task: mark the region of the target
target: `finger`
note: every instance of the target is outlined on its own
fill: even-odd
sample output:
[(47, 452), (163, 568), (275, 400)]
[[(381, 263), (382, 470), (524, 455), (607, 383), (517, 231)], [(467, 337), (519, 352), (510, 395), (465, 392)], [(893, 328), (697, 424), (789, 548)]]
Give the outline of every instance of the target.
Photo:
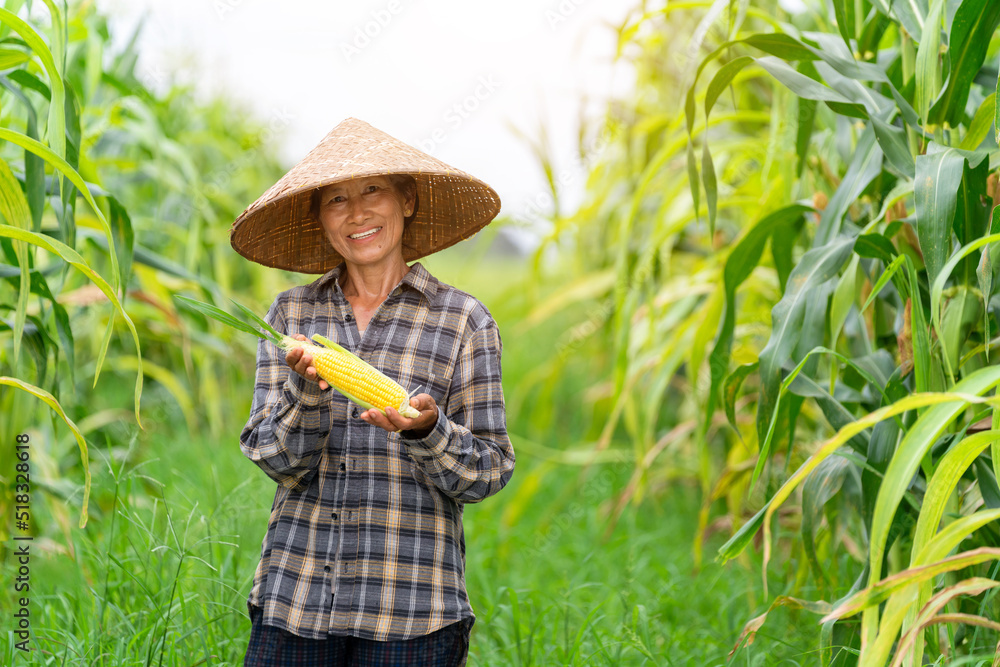
[(414, 420), (404, 417), (395, 409), (391, 407), (387, 407), (385, 411), (386, 418), (392, 425), (395, 431), (410, 429), (413, 425)]
[(285, 358), (288, 365), (294, 367), (301, 357), (304, 352), (301, 348), (294, 348), (288, 351)]
[(315, 375), (315, 368), (313, 365), (313, 359), (311, 355), (307, 353), (303, 353), (299, 360), (297, 364), (297, 368), (301, 369), (301, 373), (305, 374), (309, 368), (313, 370), (313, 375)]
[(397, 428), (380, 410), (371, 409), (363, 412), (360, 416), (366, 422), (390, 432), (395, 432)]
[(410, 405), (421, 412), (426, 412), (431, 411), (436, 412), (437, 408), (435, 400), (429, 394), (423, 393), (415, 396), (410, 399)]

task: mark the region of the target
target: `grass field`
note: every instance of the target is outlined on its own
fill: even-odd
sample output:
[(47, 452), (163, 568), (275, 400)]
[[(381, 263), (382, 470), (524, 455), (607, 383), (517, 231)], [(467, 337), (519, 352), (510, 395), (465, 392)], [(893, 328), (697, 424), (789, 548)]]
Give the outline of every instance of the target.
[[(470, 665), (722, 665), (744, 622), (747, 604), (759, 599), (759, 569), (710, 564), (695, 574), (690, 550), (698, 507), (697, 492), (685, 486), (672, 487), (666, 496), (637, 508), (605, 539), (604, 500), (626, 481), (618, 469), (596, 468), (582, 480), (524, 454), (511, 483), (500, 495), (466, 509), (467, 580), (478, 621), (474, 629)], [(274, 488), (272, 483), (241, 455), (236, 444), (154, 437), (128, 448), (101, 448), (94, 452), (94, 492), (87, 530), (70, 529), (72, 554), (53, 541), (35, 542), (46, 554), (32, 563), (32, 595), (35, 648), (31, 664), (68, 665), (240, 665), (249, 629), (245, 605)], [(739, 664), (812, 664), (807, 652), (815, 645), (815, 618), (779, 610), (752, 648), (736, 656)], [(9, 633), (0, 634), (2, 664), (16, 664)], [(57, 525), (60, 516), (37, 515), (36, 525)], [(521, 508), (515, 501), (529, 495), (531, 500)]]

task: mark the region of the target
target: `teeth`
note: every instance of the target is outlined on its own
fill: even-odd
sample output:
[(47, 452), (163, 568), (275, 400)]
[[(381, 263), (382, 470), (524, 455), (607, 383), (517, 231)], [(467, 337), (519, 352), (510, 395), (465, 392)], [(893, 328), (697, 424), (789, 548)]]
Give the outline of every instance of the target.
[(376, 233), (381, 230), (381, 227), (377, 227), (367, 232), (358, 234), (350, 235), (349, 238), (354, 239), (362, 239), (372, 235)]

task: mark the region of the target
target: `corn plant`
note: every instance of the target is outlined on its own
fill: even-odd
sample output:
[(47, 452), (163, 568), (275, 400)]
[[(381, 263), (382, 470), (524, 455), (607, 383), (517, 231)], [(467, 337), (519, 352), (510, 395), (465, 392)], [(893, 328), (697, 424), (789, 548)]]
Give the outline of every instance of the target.
[[(920, 664), (928, 645), (938, 654), (993, 650), (980, 630), (996, 633), (994, 587), (1000, 540), (996, 527), (1000, 512), (1000, 415), (992, 398), (1000, 373), (989, 361), (998, 324), (993, 288), (1000, 220), (994, 213), (997, 178), (990, 173), (997, 152), (997, 54), (1000, 5), (986, 0), (900, 2), (832, 0), (807, 4), (807, 11), (767, 30), (721, 42), (698, 66), (698, 81), (687, 89), (688, 160), (692, 198), (706, 197), (708, 229), (714, 228), (726, 182), (717, 172), (716, 138), (695, 137), (696, 118), (709, 119), (727, 90), (749, 71), (767, 75), (793, 94), (796, 108), (781, 131), (787, 147), (771, 157), (796, 165), (790, 200), (748, 228), (726, 261), (725, 304), (732, 309), (741, 279), (752, 271), (768, 238), (774, 245), (793, 223), (811, 222), (792, 234), (794, 263), (771, 314), (770, 336), (757, 359), (734, 370), (729, 346), (730, 324), (723, 318), (713, 352), (711, 401), (719, 400), (731, 416), (742, 384), (749, 380), (756, 409), (755, 428), (743, 433), (760, 443), (744, 473), (751, 489), (760, 481), (781, 485), (764, 506), (719, 552), (723, 559), (734, 558), (763, 529), (766, 561), (771, 549), (771, 517), (801, 484), (801, 548), (819, 590), (843, 597), (834, 604), (809, 603), (824, 614), (827, 663), (832, 659), (831, 644), (848, 642), (852, 626), (841, 620), (860, 613), (860, 665)], [(860, 541), (865, 553), (854, 586), (847, 591), (829, 584), (817, 547), (817, 529), (832, 508), (823, 528)], [(801, 419), (808, 402), (816, 406), (836, 434), (817, 447), (798, 437), (781, 452), (774, 444)], [(826, 556), (837, 553), (837, 534), (824, 537)], [(944, 623), (953, 628), (943, 641), (935, 630)], [(749, 636), (763, 619), (748, 625)]]
[[(677, 91), (696, 68), (689, 55), (701, 44), (741, 34), (748, 25), (766, 25), (767, 9), (756, 7), (720, 27), (701, 15), (712, 3), (670, 3), (658, 9), (643, 3), (618, 30), (620, 58), (635, 70), (638, 90), (633, 99), (612, 104), (606, 119), (583, 127), (576, 160), (588, 169), (584, 203), (573, 214), (560, 209), (558, 161), (541, 150), (543, 165), (551, 175), (553, 208), (546, 219), (552, 228), (535, 255), (536, 275), (521, 291), (528, 313), (515, 332), (555, 341), (531, 373), (515, 380), (513, 411), (530, 421), (534, 434), (557, 428), (582, 443), (576, 458), (596, 464), (628, 460), (634, 468), (631, 480), (616, 495), (609, 510), (613, 524), (629, 505), (643, 500), (669, 479), (696, 477), (709, 497), (721, 472), (714, 462), (727, 456), (722, 447), (698, 447), (701, 440), (716, 439), (726, 424), (723, 414), (706, 411), (708, 355), (726, 299), (716, 287), (722, 283), (731, 241), (760, 208), (777, 210), (788, 195), (787, 166), (772, 164), (769, 181), (755, 177), (765, 165), (770, 141), (766, 129), (780, 121), (784, 108), (767, 109), (760, 101), (771, 97), (778, 85), (749, 71), (733, 91), (740, 107), (689, 128)], [(717, 208), (722, 221), (711, 233), (700, 221), (708, 213), (704, 198), (694, 200), (684, 178), (689, 136), (699, 138), (724, 126), (735, 128), (723, 146), (727, 157), (723, 170), (732, 188)], [(779, 277), (790, 269), (790, 244), (776, 251), (774, 262), (743, 278), (754, 293), (739, 310), (731, 308), (726, 316), (734, 329), (734, 352), (740, 359), (754, 352), (753, 341), (764, 333), (757, 323), (772, 301), (780, 297)], [(582, 401), (586, 418), (575, 424), (556, 423), (561, 410), (576, 410)], [(693, 34), (692, 43), (672, 38), (674, 34)], [(788, 230), (802, 223), (787, 219)], [(701, 522), (707, 528), (708, 506)], [(556, 284), (550, 291), (538, 286)]]
[[(79, 442), (85, 477), (80, 525), (86, 524), (89, 476), (86, 442), (78, 428), (60, 403), (58, 375), (48, 373), (48, 356), (51, 350), (57, 363), (62, 355), (71, 374), (74, 367), (74, 329), (66, 309), (57, 297), (64, 288), (77, 285), (75, 276), (81, 276), (102, 294), (111, 311), (93, 370), (95, 383), (105, 360), (117, 317), (121, 317), (131, 334), (135, 364), (134, 411), (138, 422), (143, 373), (138, 332), (122, 304), (130, 266), (119, 258), (130, 255), (131, 231), (126, 217), (116, 215), (114, 198), (96, 196), (80, 170), (81, 133), (78, 100), (66, 71), (67, 37), (66, 8), (48, 0), (49, 26), (47, 41), (33, 25), (18, 15), (21, 2), (8, 2), (0, 11), (6, 70), (0, 77), (4, 99), (0, 137), (3, 141), (0, 163), (0, 206), (4, 224), (0, 225), (0, 237), (5, 259), (5, 288), (15, 296), (3, 305), (4, 323), (13, 343), (3, 356), (4, 376), (0, 382), (44, 401), (65, 421)], [(87, 206), (106, 249), (101, 266), (77, 252), (77, 198)], [(21, 415), (6, 418), (9, 434), (22, 429)], [(23, 358), (30, 353), (33, 369)], [(4, 447), (14, 440), (8, 436)]]
[[(22, 2), (8, 0), (0, 10), (0, 199), (0, 242), (4, 255), (0, 322), (11, 343), (0, 352), (0, 374), (3, 433), (13, 434), (32, 429), (54, 442), (53, 431), (42, 418), (48, 410), (67, 424), (80, 451), (80, 476), (38, 478), (44, 489), (69, 483), (78, 490), (56, 494), (60, 506), (69, 497), (82, 506), (81, 523), (86, 522), (89, 486), (87, 438), (104, 436), (122, 423), (156, 423), (180, 417), (190, 431), (206, 428), (218, 437), (236, 421), (225, 388), (226, 381), (243, 375), (254, 348), (236, 345), (243, 357), (227, 354), (228, 336), (188, 330), (174, 305), (172, 291), (193, 288), (218, 295), (239, 289), (243, 298), (269, 298), (274, 283), (235, 254), (228, 244), (228, 225), (240, 210), (281, 173), (269, 139), (281, 130), (272, 120), (270, 128), (219, 101), (199, 102), (188, 88), (173, 85), (164, 93), (151, 90), (152, 80), (138, 64), (135, 36), (119, 53), (107, 48), (108, 21), (89, 4), (37, 3), (31, 12)], [(153, 410), (141, 420), (140, 396), (144, 380)], [(130, 402), (134, 419), (125, 418), (121, 409)], [(43, 454), (57, 461), (64, 453), (52, 450)], [(11, 436), (2, 447), (13, 453)], [(0, 509), (7, 506), (7, 493), (0, 500)]]

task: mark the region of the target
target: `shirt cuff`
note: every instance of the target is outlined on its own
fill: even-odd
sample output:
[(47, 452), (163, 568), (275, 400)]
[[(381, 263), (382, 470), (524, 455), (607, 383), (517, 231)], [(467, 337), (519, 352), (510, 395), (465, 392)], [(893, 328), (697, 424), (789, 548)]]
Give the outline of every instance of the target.
[(329, 390), (325, 391), (320, 389), (317, 382), (311, 381), (304, 378), (294, 371), (290, 371), (284, 387), (286, 391), (293, 401), (305, 407), (317, 407), (323, 405), (328, 399)]
[(400, 432), (401, 439), (405, 440), (408, 448), (415, 455), (427, 457), (435, 457), (444, 451), (450, 438), (453, 429), (450, 420), (446, 417), (442, 408), (438, 405), (438, 418), (434, 427), (425, 437), (412, 437), (417, 432), (405, 430)]

